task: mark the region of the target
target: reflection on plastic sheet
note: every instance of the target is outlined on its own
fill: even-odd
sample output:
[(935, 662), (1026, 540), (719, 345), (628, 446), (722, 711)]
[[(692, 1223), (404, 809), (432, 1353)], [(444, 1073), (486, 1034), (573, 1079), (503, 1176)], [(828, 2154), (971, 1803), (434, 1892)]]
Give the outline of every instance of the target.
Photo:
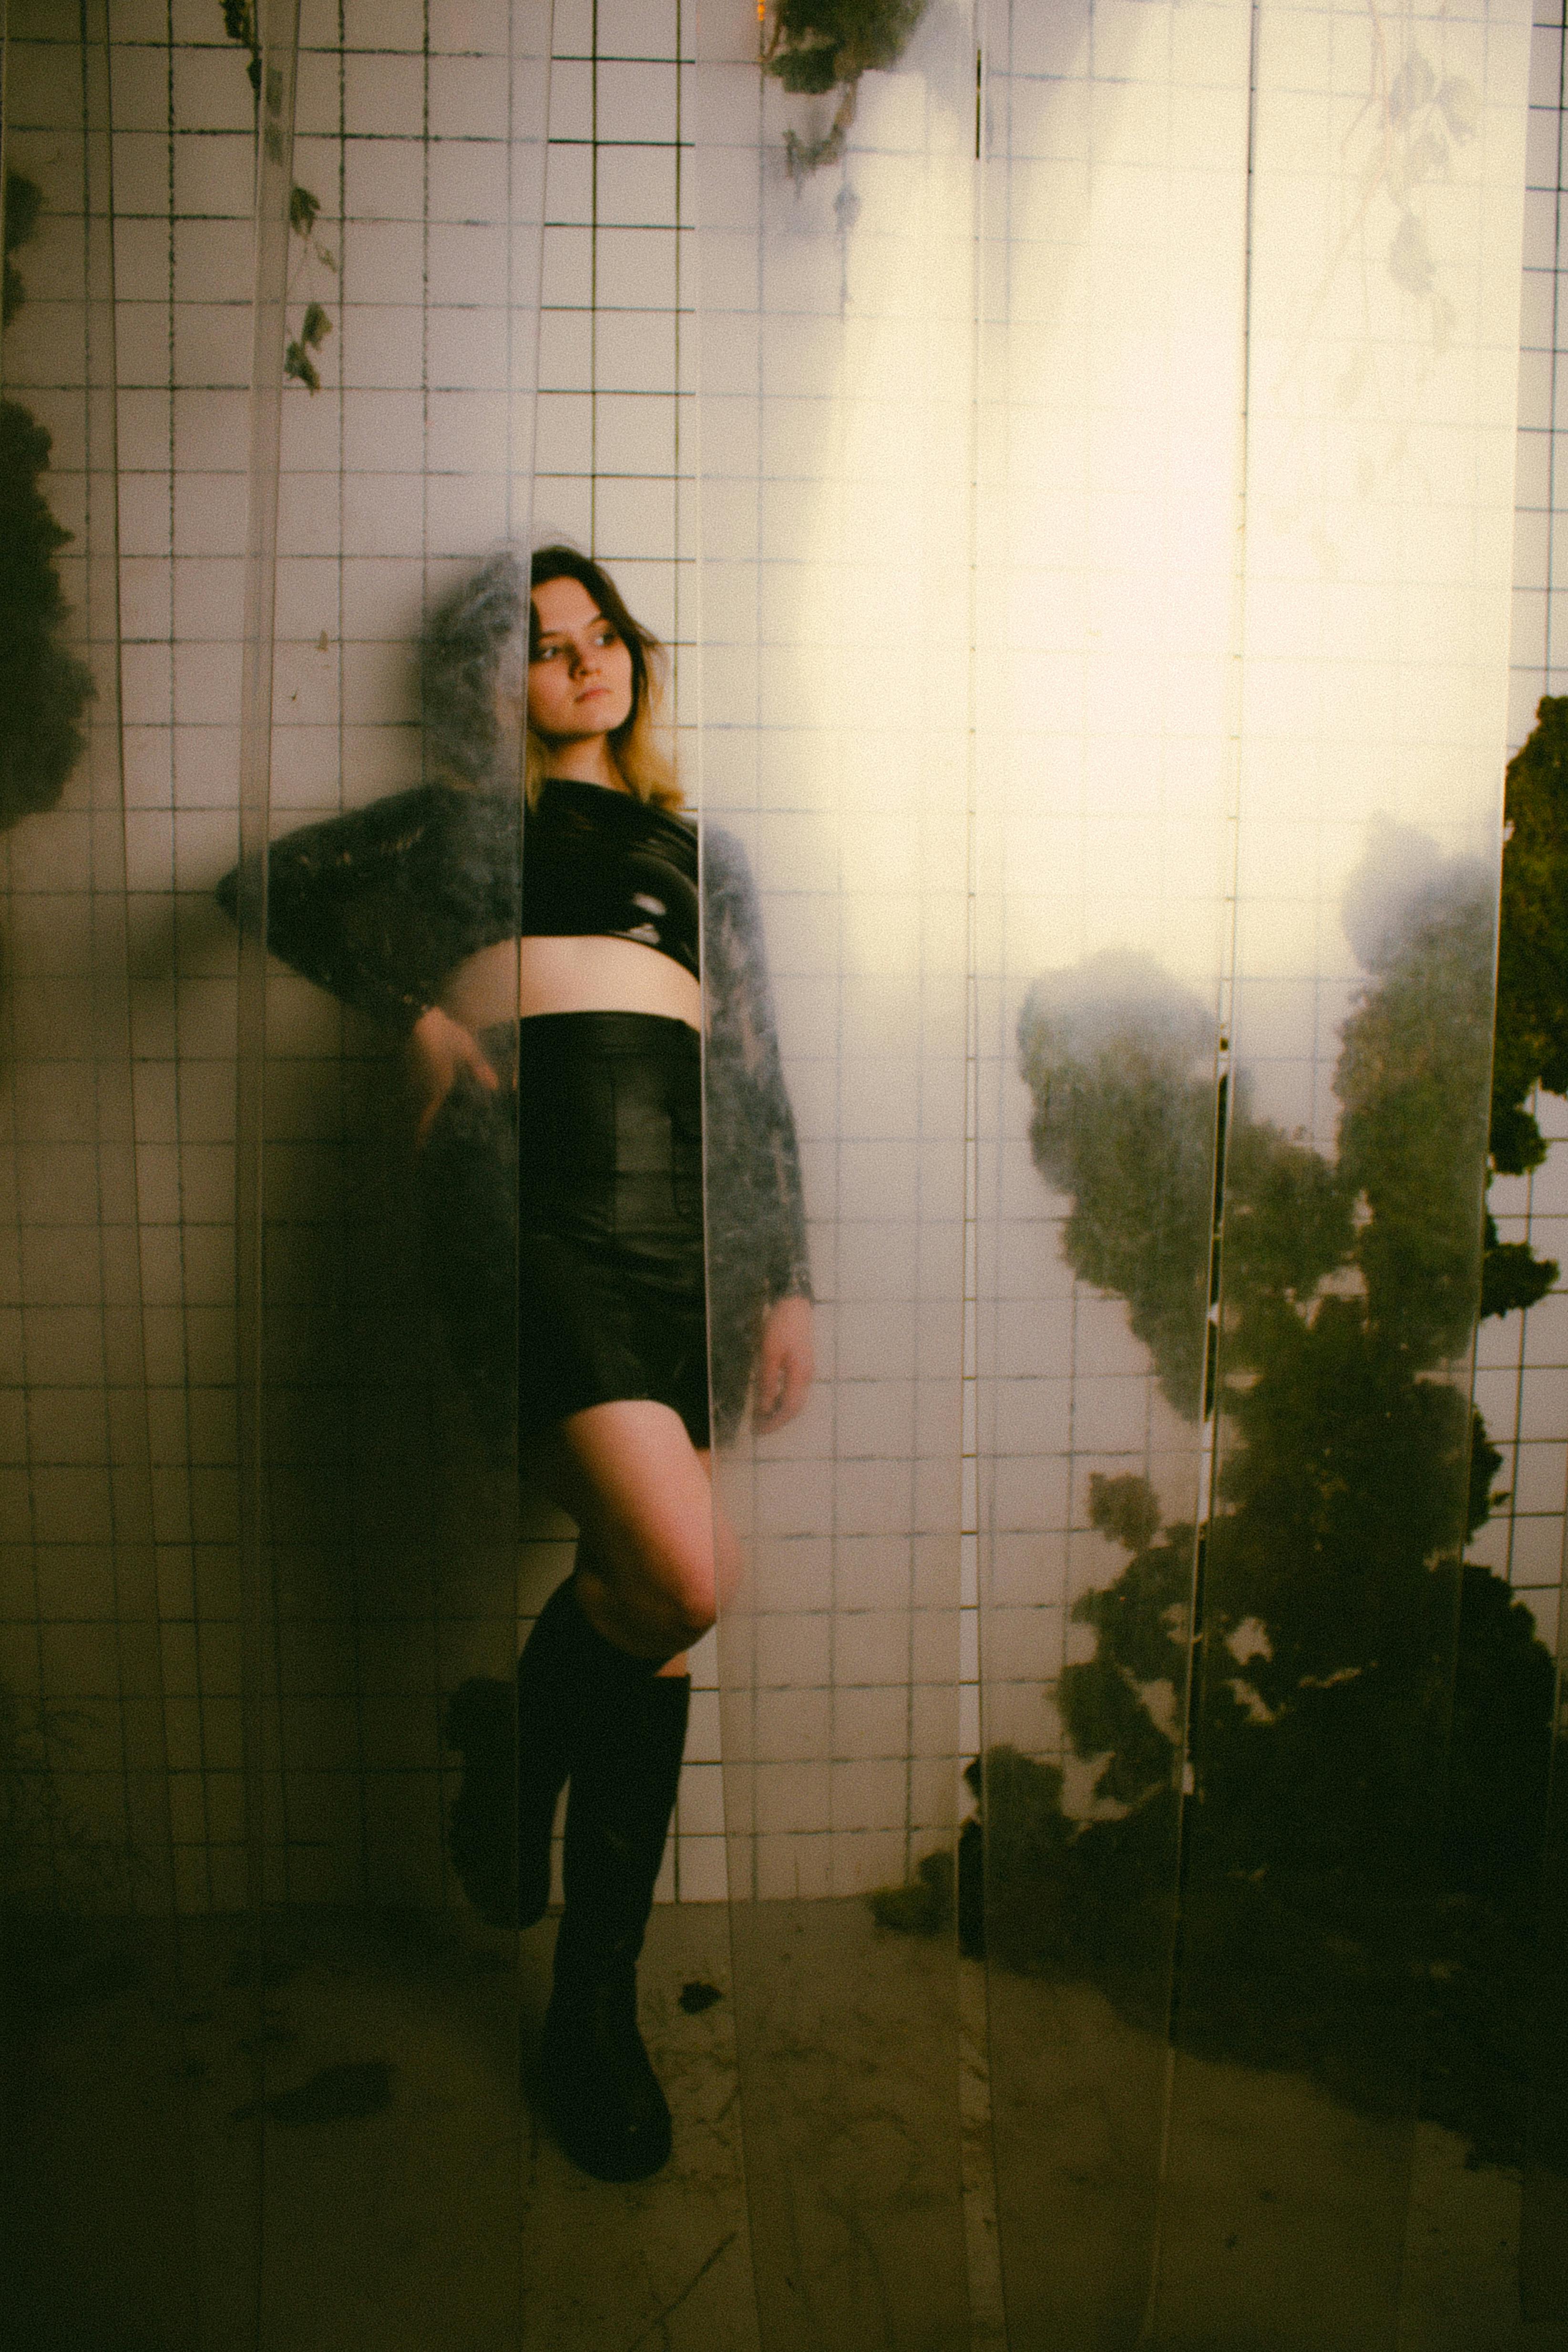
[[(5, 1430), (0, 1505), (0, 1985), (7, 2119), (0, 2178), (6, 2219), (0, 2296), (18, 2341), (115, 2333), (121, 2281), (167, 2342), (193, 2343), (201, 2275), (225, 2230), (216, 2201), (192, 2192), (188, 1948), (176, 1916), (191, 1888), (175, 1845), (184, 1814), (178, 1705), (159, 1637), (169, 1531), (153, 1462), (132, 1082), (133, 962), (121, 762), (109, 100), (105, 26), (92, 8), (59, 26), (12, 10), (5, 40), (3, 332), (0, 344), (0, 1115), (3, 1118)], [(244, 2224), (222, 2249), (244, 2263)]]
[[(936, 1927), (951, 1916), (957, 1735), (968, 663), (966, 591), (972, 375), (973, 51), (964, 8), (878, 9), (865, 37), (809, 8), (780, 11), (760, 61), (756, 14), (744, 5), (703, 12), (695, 88), (701, 454), (701, 770), (704, 818), (742, 842), (759, 890), (800, 1141), (820, 1349), (812, 1404), (782, 1438), (741, 1431), (716, 1479), (742, 1549), (743, 1580), (719, 1630), (724, 1798), (746, 2176), (763, 2343), (938, 2344), (966, 2330), (959, 2156), (957, 1985), (951, 1937), (889, 1935), (868, 1906)], [(748, 1277), (757, 1220), (722, 1156), (727, 1105), (710, 1076), (708, 1216), (715, 1347)]]
[[(6, 2300), (43, 2343), (123, 2328), (289, 2345), (374, 2317), (387, 2342), (829, 2342), (887, 2350), (1555, 2343), (1565, 2320), (1557, 898), (1564, 701), (1549, 697), (1510, 774), (1493, 1020), (1520, 197), (1529, 180), (1523, 417), (1549, 425), (1560, 32), (1521, 157), (1529, 31), (1514, 0), (1478, 16), (809, 1), (225, 10), (204, 35), (130, 8), (65, 29), (16, 0), (7, 20), (2, 481), (11, 633), (0, 666), (12, 1379), (0, 1422), (0, 1959), (22, 2128), (9, 2137)], [(660, 1189), (683, 1198), (685, 1320), (660, 1318), (742, 1580), (687, 1697), (680, 1677), (595, 1684), (591, 1739), (568, 1723), (570, 1524), (516, 1478), (519, 1134), (581, 1139), (503, 999), (412, 1175), (405, 1105), (374, 1016), (389, 1009), (314, 962), (289, 908), (334, 856), (494, 779), (492, 659), (511, 678), (521, 574), (497, 544), (580, 539), (669, 643), (689, 799), (701, 794), (706, 1139), (682, 1030), (674, 1109), (614, 1114), (637, 1164), (600, 1197), (575, 1163), (559, 1194), (596, 1236), (524, 1387), (562, 1377), (611, 1227)], [(673, 2153), (625, 2199), (562, 2061), (562, 2014), (539, 2045), (567, 1749), (588, 1792), (564, 1841), (569, 1877), (606, 1821), (658, 1888), (637, 2014), (674, 2114)], [(1544, 686), (1554, 606), (1545, 467), (1526, 465), (1512, 740)], [(427, 869), (517, 894), (517, 796)], [(673, 969), (694, 835), (619, 937)], [(237, 1200), (233, 943), (210, 908), (242, 769)], [(813, 1293), (818, 1377), (800, 1414), (765, 1334)], [(690, 1258), (705, 1213), (710, 1383)], [(621, 2175), (663, 2155), (658, 2098)]]

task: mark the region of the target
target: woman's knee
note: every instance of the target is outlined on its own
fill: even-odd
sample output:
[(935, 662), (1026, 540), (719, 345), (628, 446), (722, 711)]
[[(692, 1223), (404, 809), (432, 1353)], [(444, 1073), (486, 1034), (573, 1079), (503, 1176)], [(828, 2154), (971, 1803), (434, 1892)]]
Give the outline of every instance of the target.
[(712, 1492), (707, 1458), (694, 1449), (672, 1410), (642, 1402), (590, 1408), (563, 1427), (559, 1494), (584, 1530), (596, 1570), (613, 1601), (676, 1650), (700, 1639), (732, 1596), (739, 1580), (739, 1548)]
[(678, 1555), (664, 1562), (659, 1579), (690, 1642), (701, 1639), (733, 1602), (740, 1585), (742, 1565), (740, 1546), (721, 1507), (714, 1501), (689, 1533), (691, 1539), (678, 1547)]
[(611, 1609), (631, 1616), (649, 1638), (674, 1652), (700, 1640), (715, 1622), (720, 1590), (712, 1542), (703, 1521), (683, 1528), (623, 1519), (584, 1520), (577, 1557), (578, 1575), (596, 1588)]
[(677, 1547), (660, 1543), (649, 1549), (633, 1542), (623, 1556), (619, 1583), (623, 1597), (642, 1611), (683, 1648), (703, 1638), (716, 1621), (720, 1598), (713, 1546), (699, 1534), (696, 1541)]

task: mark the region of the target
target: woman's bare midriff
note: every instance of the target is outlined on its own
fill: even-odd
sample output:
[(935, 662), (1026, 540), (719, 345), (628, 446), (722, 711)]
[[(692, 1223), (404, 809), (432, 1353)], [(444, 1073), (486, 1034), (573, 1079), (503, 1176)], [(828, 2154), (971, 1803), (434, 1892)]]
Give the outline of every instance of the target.
[(625, 1011), (662, 1015), (701, 1028), (701, 992), (697, 978), (659, 950), (618, 936), (529, 937), (497, 942), (472, 954), (447, 977), (439, 1000), (444, 1010), (473, 1032), (512, 1019), (563, 1013)]

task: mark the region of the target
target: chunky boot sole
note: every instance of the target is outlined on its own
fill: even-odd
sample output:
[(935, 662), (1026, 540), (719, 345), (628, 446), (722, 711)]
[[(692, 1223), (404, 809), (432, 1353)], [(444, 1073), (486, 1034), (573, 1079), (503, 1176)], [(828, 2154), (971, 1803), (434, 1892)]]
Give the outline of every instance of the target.
[(655, 2175), (668, 2161), (672, 2144), (671, 2114), (635, 2023), (635, 1987), (603, 1984), (565, 2002), (553, 1999), (546, 2017), (540, 2055), (540, 2091), (557, 2139), (575, 2164), (592, 2177), (611, 2183), (631, 2183)]

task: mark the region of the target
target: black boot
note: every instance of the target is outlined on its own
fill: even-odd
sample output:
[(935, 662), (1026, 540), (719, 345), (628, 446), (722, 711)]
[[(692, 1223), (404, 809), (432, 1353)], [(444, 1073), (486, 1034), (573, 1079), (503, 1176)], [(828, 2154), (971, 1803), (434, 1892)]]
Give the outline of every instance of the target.
[(517, 1675), (518, 1718), (521, 1735), (517, 1780), (518, 1922), (525, 1929), (545, 1916), (550, 1895), (551, 1843), (556, 1807), (568, 1770), (568, 1732), (576, 1650), (584, 1622), (575, 1599), (575, 1569), (544, 1603), (520, 1656)]
[(672, 2142), (669, 2111), (637, 2030), (636, 1971), (678, 1788), (689, 1704), (689, 1678), (662, 1676), (605, 1643), (595, 1705), (574, 1723), (564, 1860), (566, 1906), (555, 1948), (553, 1989), (541, 2042), (540, 2080), (544, 2103), (562, 2146), (584, 2170), (604, 2180), (625, 2182), (647, 2178), (667, 2161)]
[(542, 1917), (549, 1903), (552, 1832), (556, 1805), (567, 1774), (567, 1727), (571, 1693), (585, 1625), (574, 1597), (574, 1570), (544, 1603), (518, 1661), (516, 1692), (500, 1681), (474, 1677), (460, 1686), (448, 1704), (444, 1727), (446, 1742), (464, 1756), (464, 1780), (449, 1813), (449, 1850), (455, 1869), (469, 1900), (490, 1926), (526, 1928)]

